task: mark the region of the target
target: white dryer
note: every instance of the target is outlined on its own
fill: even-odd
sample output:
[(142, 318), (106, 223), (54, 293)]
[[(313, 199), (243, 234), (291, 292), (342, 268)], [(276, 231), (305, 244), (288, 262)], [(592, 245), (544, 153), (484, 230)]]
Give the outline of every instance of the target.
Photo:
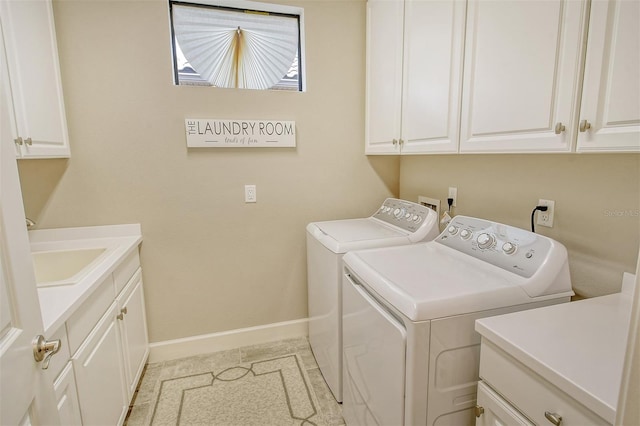
[(354, 251), (344, 255), (343, 296), (343, 382), (344, 390), (343, 413), (347, 425), (473, 425), (479, 364), (480, 335), (474, 331), (474, 321), (479, 318), (569, 301), (572, 294), (566, 248), (556, 241), (521, 229), (476, 218), (456, 216), (445, 231), (432, 241), (408, 246)]
[(307, 227), (308, 310), (309, 314), (309, 339), (312, 350), (325, 380), (337, 401), (342, 402), (342, 346), (341, 325), (342, 319), (341, 306), (342, 256), (348, 251), (368, 248), (406, 245), (427, 240), (431, 240), (439, 234), (437, 214), (432, 210), (419, 204), (399, 199), (388, 198), (371, 217), (310, 223)]

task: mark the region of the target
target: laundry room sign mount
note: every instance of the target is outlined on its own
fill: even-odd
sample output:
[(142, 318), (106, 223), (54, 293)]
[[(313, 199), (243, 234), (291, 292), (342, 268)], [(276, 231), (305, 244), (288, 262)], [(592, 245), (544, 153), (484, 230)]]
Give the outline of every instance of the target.
[(296, 147), (295, 121), (263, 120), (206, 119), (196, 119), (186, 118), (185, 123), (187, 146), (196, 148), (209, 147), (284, 147)]

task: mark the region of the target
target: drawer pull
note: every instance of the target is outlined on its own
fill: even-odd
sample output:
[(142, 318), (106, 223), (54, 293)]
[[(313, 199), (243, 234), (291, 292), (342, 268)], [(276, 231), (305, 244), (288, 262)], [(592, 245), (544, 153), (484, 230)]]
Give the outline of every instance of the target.
[(556, 413), (552, 413), (548, 411), (545, 411), (545, 417), (548, 421), (557, 426), (560, 426), (562, 422), (562, 417)]
[(475, 408), (475, 415), (477, 418), (481, 417), (482, 413), (483, 415), (485, 410), (482, 406), (476, 405)]

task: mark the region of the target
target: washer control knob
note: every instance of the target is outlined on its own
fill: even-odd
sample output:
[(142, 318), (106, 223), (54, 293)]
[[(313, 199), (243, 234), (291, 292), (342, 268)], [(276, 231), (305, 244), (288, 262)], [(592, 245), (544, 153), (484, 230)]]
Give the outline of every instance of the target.
[(405, 209), (403, 208), (396, 208), (393, 213), (394, 215), (397, 219), (401, 219), (405, 214)]
[(505, 254), (510, 255), (514, 254), (515, 253), (517, 249), (517, 245), (513, 243), (509, 242), (505, 242), (502, 246), (502, 249)]
[(452, 235), (456, 235), (458, 232), (458, 228), (455, 226), (452, 225), (447, 228), (447, 232)]
[(406, 213), (404, 217), (407, 221), (410, 221), (411, 219), (411, 215), (412, 217), (411, 213)]
[(472, 233), (471, 231), (467, 229), (463, 229), (460, 233), (460, 237), (464, 240), (468, 240), (472, 237)]
[(477, 239), (478, 247), (482, 249), (486, 249), (490, 248), (494, 246), (496, 242), (495, 236), (491, 234), (487, 233), (481, 233), (478, 237)]
[(420, 216), (416, 214), (415, 213), (412, 217), (412, 220), (417, 223), (418, 223), (422, 220)]

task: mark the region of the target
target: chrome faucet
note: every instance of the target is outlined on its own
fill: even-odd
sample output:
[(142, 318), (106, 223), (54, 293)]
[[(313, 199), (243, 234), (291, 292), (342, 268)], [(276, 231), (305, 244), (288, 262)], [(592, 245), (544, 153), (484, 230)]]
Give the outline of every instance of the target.
[(26, 223), (27, 229), (29, 229), (35, 226), (36, 224), (35, 222), (27, 217), (26, 219)]

